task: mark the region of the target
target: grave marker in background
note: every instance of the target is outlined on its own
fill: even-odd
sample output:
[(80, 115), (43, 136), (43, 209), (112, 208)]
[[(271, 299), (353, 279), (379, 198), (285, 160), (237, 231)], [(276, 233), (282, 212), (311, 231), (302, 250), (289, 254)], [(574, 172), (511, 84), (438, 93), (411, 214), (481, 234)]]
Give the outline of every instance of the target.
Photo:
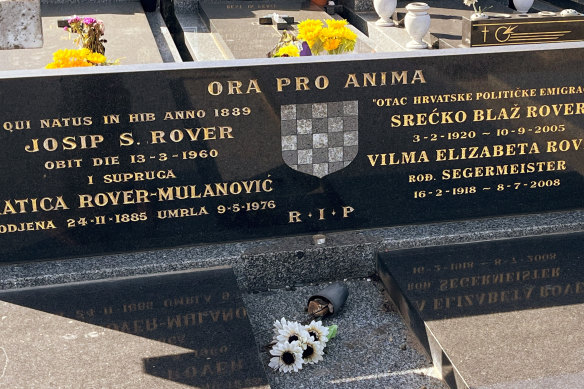
[(38, 48), (43, 46), (43, 38), (41, 22), (41, 13), (40, 0), (0, 0), (0, 50)]

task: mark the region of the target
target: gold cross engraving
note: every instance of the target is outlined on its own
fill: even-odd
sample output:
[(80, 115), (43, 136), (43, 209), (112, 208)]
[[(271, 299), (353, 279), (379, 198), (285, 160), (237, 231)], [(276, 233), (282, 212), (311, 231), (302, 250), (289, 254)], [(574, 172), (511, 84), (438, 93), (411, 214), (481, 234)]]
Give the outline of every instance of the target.
[(486, 25), (483, 30), (480, 32), (483, 32), (483, 42), (486, 43), (487, 41), (487, 33), (490, 31), (486, 28), (488, 27)]

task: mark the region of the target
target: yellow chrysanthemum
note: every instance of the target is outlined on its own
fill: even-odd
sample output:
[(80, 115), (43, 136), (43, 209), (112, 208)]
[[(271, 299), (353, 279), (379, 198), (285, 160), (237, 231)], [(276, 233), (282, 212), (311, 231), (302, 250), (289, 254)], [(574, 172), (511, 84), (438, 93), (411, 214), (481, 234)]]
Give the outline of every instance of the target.
[(53, 62), (48, 64), (46, 68), (50, 69), (76, 67), (87, 67), (106, 63), (107, 59), (106, 57), (100, 54), (91, 52), (89, 49), (84, 48), (82, 49), (77, 49), (73, 50), (69, 49), (62, 49), (53, 53)]
[(327, 39), (334, 38), (336, 35), (335, 31), (332, 29), (328, 28), (324, 28), (320, 31), (319, 38), (322, 40), (320, 41), (324, 41)]
[(357, 36), (354, 32), (347, 28), (345, 28), (344, 30), (343, 28), (342, 38), (345, 39), (352, 41), (356, 41), (357, 37)]
[(302, 34), (306, 32), (312, 32), (316, 30), (320, 30), (323, 26), (321, 20), (316, 20), (308, 19), (299, 23), (298, 28), (299, 33)]
[(86, 56), (87, 61), (88, 61), (94, 64), (102, 64), (106, 62), (106, 58), (104, 55), (97, 53), (91, 53)]
[(328, 51), (331, 51), (337, 49), (341, 43), (341, 39), (334, 38), (330, 38), (323, 42), (323, 48)]
[(300, 52), (298, 48), (294, 45), (287, 45), (282, 47), (281, 47), (276, 54), (277, 57), (298, 57), (300, 56)]
[(345, 19), (341, 20), (328, 19), (327, 21), (326, 19), (326, 23), (328, 27), (328, 28), (335, 29), (341, 29), (345, 27), (348, 23)]
[(300, 23), (298, 27), (298, 39), (306, 42), (311, 50), (313, 55), (317, 55), (327, 52), (330, 54), (338, 54), (350, 52), (354, 50), (355, 44), (357, 39), (357, 35), (347, 27), (348, 23), (346, 20), (336, 20), (332, 19), (326, 20), (326, 26), (322, 21), (309, 19)]
[(321, 30), (322, 30), (322, 22), (318, 20), (307, 19), (299, 24), (298, 27), (299, 34), (298, 35), (298, 39), (306, 41), (311, 49), (318, 38)]
[(318, 40), (320, 31), (315, 31), (313, 32), (304, 34), (303, 36), (298, 39), (300, 39), (306, 41), (310, 48), (312, 48), (317, 40)]

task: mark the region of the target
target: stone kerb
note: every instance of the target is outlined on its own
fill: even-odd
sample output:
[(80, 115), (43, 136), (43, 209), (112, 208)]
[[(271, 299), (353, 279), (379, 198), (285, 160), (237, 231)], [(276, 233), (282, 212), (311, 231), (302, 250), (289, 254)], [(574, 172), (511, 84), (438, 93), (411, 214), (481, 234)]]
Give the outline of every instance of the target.
[(40, 0), (0, 0), (0, 50), (38, 48), (43, 46), (43, 40), (40, 10)]

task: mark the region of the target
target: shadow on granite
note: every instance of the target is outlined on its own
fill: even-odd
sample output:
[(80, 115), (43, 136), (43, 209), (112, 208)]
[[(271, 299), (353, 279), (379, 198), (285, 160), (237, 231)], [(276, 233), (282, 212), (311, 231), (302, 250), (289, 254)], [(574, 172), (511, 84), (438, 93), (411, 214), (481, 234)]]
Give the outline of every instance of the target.
[(576, 377), (583, 377), (584, 371), (579, 362), (583, 356), (584, 337), (577, 328), (583, 319), (584, 295), (584, 232), (569, 234), (563, 234), (438, 247), (388, 251), (379, 254), (379, 271), (385, 286), (409, 326), (432, 357), (435, 365), (452, 388), (563, 388)]
[[(60, 363), (75, 366), (80, 371), (86, 371), (84, 364), (100, 366), (99, 387), (115, 387), (126, 386), (139, 387), (138, 382), (154, 387), (173, 387), (177, 383), (197, 387), (238, 388), (267, 386), (267, 380), (258, 358), (252, 331), (232, 269), (223, 267), (198, 271), (183, 272), (16, 290), (0, 293), (2, 339), (0, 349), (9, 355), (30, 354), (30, 360), (26, 363), (16, 361), (7, 365), (5, 374), (0, 375), (0, 385), (5, 384), (11, 387), (81, 387), (87, 383), (85, 375), (68, 375), (59, 368)], [(93, 354), (91, 345), (101, 348), (122, 348), (122, 354), (132, 352), (132, 374), (125, 378), (119, 377), (119, 365), (105, 355)], [(95, 328), (83, 338), (95, 338), (90, 345), (82, 344), (80, 336), (69, 330), (69, 322), (83, 327), (85, 323)], [(142, 339), (111, 345), (111, 340), (119, 337), (118, 332)], [(53, 354), (55, 347), (61, 349), (59, 356), (43, 362), (41, 355), (45, 352)], [(171, 345), (153, 349), (150, 340)], [(36, 319), (46, 322), (44, 326), (35, 326)], [(65, 326), (60, 325), (64, 318), (70, 319)], [(154, 377), (164, 380), (162, 386)], [(27, 340), (24, 345), (20, 342), (24, 336)]]

